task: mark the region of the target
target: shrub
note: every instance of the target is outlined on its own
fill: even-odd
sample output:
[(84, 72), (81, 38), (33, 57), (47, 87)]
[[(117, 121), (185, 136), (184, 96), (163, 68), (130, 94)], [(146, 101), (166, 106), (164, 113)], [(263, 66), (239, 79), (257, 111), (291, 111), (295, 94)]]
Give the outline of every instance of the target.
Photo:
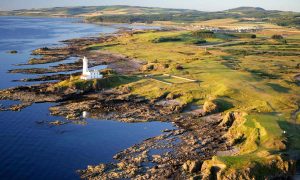
[(143, 65), (140, 69), (140, 70), (145, 71), (159, 70), (163, 70), (164, 69), (169, 68), (169, 64), (155, 63), (151, 63), (149, 64)]
[(147, 66), (147, 70), (153, 70), (154, 69), (154, 65), (152, 64), (151, 64)]
[(164, 68), (169, 68), (169, 64), (164, 64), (164, 66), (163, 64)]
[(278, 35), (274, 35), (270, 38), (275, 39), (279, 40), (284, 38), (282, 37), (284, 36)]
[(92, 86), (94, 90), (97, 90), (99, 88), (97, 79), (94, 79), (92, 83)]
[(157, 43), (170, 42), (175, 42), (180, 41), (183, 39), (176, 37), (158, 37), (160, 38), (156, 38), (152, 40), (153, 43)]
[(116, 74), (116, 72), (112, 69), (109, 68), (101, 70), (101, 74), (105, 76), (105, 75), (109, 75)]
[(193, 44), (197, 44), (195, 45), (199, 44), (203, 44), (207, 42), (205, 39), (201, 39), (197, 40), (192, 40), (191, 43)]
[(192, 34), (192, 36), (199, 38), (214, 38), (215, 36), (214, 32), (207, 30), (200, 30), (198, 31), (194, 31)]
[(233, 33), (235, 34), (230, 34), (230, 36), (238, 38), (250, 38), (255, 39), (256, 37), (256, 35), (255, 34), (243, 33)]
[(177, 64), (175, 68), (178, 70), (183, 70), (184, 69), (182, 65)]

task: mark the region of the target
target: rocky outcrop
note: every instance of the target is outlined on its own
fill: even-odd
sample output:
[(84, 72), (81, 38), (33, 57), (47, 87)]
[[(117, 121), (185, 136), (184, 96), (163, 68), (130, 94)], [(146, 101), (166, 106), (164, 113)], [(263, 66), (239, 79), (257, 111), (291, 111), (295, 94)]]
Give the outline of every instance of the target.
[(190, 173), (192, 173), (199, 172), (201, 169), (202, 162), (198, 160), (188, 160), (188, 161), (184, 163), (182, 167), (183, 169), (184, 170)]
[(44, 75), (34, 78), (27, 78), (16, 80), (13, 81), (15, 82), (25, 82), (42, 81), (47, 81), (58, 80), (62, 81), (70, 78), (70, 76), (78, 76), (82, 73), (80, 72), (76, 73), (68, 74), (60, 74), (48, 75)]
[[(220, 121), (219, 116), (215, 115), (204, 117), (200, 120), (191, 116), (171, 115), (171, 121), (176, 124), (178, 129), (169, 130), (165, 131), (162, 135), (150, 138), (119, 153), (113, 157), (118, 161), (113, 164), (101, 164), (97, 166), (89, 166), (87, 169), (79, 171), (82, 178), (93, 179), (111, 179), (115, 178), (146, 179), (180, 179), (199, 178), (202, 162), (211, 158), (218, 150), (225, 150), (229, 148), (224, 141), (223, 136), (225, 132), (218, 125)], [(99, 168), (101, 169), (99, 174)]]
[[(192, 136), (193, 132), (181, 129), (168, 131), (169, 132), (156, 137), (150, 138), (139, 144), (137, 144), (115, 155), (114, 157), (118, 162), (114, 164), (101, 164), (97, 166), (89, 166), (87, 169), (78, 171), (80, 172), (82, 178), (93, 179), (111, 179), (115, 178), (148, 179), (187, 179), (191, 177), (195, 177), (195, 174), (200, 173), (202, 161), (211, 157), (211, 150), (207, 149), (208, 148), (220, 149), (224, 144), (213, 144), (216, 142), (210, 142), (205, 145), (207, 146), (202, 146), (201, 143), (187, 137)], [(201, 130), (205, 132), (210, 139), (212, 135), (217, 136), (216, 132), (214, 135), (207, 132), (202, 127), (197, 127)]]
[(230, 128), (233, 124), (236, 119), (237, 119), (244, 118), (242, 117), (246, 114), (245, 113), (237, 112), (230, 111), (232, 112), (227, 112), (223, 117), (223, 119), (221, 123), (220, 122), (220, 126), (227, 127), (225, 128)]
[(247, 164), (243, 166), (237, 167), (231, 167), (227, 165), (222, 161), (215, 157), (211, 160), (205, 161), (202, 166), (201, 173), (203, 180), (218, 179), (223, 179), (234, 180), (241, 179), (239, 180), (266, 179), (289, 179), (295, 172), (296, 167), (295, 166), (295, 161), (287, 159), (277, 155), (272, 155), (267, 157), (265, 161), (261, 162), (257, 161), (252, 161)]
[(55, 121), (49, 122), (49, 125), (58, 126), (62, 125), (67, 124), (67, 122), (59, 121), (61, 120), (57, 120)]
[[(79, 60), (73, 63), (62, 64), (56, 65), (58, 66), (53, 66), (49, 68), (30, 68), (26, 69), (22, 68), (18, 69), (9, 70), (9, 73), (16, 73), (33, 74), (41, 74), (52, 73), (65, 72), (79, 70), (82, 68), (82, 62), (79, 58)], [(101, 65), (104, 63), (102, 62), (91, 62), (90, 65), (90, 67)]]
[(12, 50), (8, 52), (11, 54), (17, 54), (19, 52), (16, 50)]
[(35, 103), (42, 102), (54, 102), (58, 101), (62, 99), (62, 95), (48, 93), (46, 90), (46, 88), (52, 83), (48, 83), (44, 84), (29, 86), (21, 86), (0, 91), (0, 99), (5, 100), (20, 100), (23, 102), (37, 102)]
[(71, 56), (67, 55), (64, 55), (57, 54), (53, 55), (46, 55), (40, 58), (33, 58), (29, 59), (28, 64), (43, 64), (57, 62), (62, 61), (68, 58), (69, 57)]
[(213, 100), (209, 100), (205, 101), (205, 102), (203, 106), (203, 111), (204, 115), (213, 114), (213, 113), (217, 113), (219, 110), (217, 103)]
[(91, 117), (97, 118), (108, 119), (116, 119), (120, 121), (129, 122), (138, 122), (159, 120), (162, 121), (169, 121), (169, 115), (177, 113), (172, 110), (173, 106), (167, 107), (169, 106), (164, 107), (155, 105), (148, 102), (148, 100), (143, 97), (136, 96), (128, 94), (118, 91), (110, 91), (105, 93), (105, 91), (98, 95), (91, 93), (83, 97), (79, 102), (78, 99), (74, 100), (70, 100), (50, 108), (51, 114), (54, 115), (64, 116), (70, 119), (76, 119), (80, 118), (83, 111), (88, 111)]
[(4, 107), (0, 105), (0, 111), (20, 111), (25, 108), (32, 105), (32, 102), (23, 102), (21, 103), (12, 105), (8, 107)]

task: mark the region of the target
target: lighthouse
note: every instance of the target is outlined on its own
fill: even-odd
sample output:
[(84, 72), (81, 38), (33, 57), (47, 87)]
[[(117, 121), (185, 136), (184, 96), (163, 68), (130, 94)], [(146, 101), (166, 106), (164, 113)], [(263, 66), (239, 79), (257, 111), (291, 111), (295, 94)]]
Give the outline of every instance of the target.
[(95, 69), (91, 71), (89, 71), (88, 66), (88, 60), (85, 56), (83, 59), (83, 65), (82, 74), (80, 78), (80, 79), (87, 80), (94, 79), (98, 79), (103, 78), (103, 76), (102, 73), (101, 75), (99, 71)]
[(82, 74), (85, 75), (90, 74), (89, 70), (88, 69), (88, 60), (85, 56), (83, 59), (83, 67)]

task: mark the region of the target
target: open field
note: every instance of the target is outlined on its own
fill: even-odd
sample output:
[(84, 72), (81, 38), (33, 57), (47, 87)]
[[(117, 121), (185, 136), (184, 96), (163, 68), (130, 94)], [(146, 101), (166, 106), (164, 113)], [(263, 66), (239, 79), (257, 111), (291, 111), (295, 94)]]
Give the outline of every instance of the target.
[[(143, 78), (137, 81), (123, 85), (131, 89), (131, 93), (146, 97), (151, 99), (159, 97), (166, 93), (174, 96), (177, 101), (185, 105), (189, 104), (202, 105), (209, 100), (216, 101), (221, 112), (242, 112), (246, 114), (232, 126), (227, 135), (240, 150), (236, 155), (215, 157), (210, 163), (225, 164), (225, 169), (229, 174), (237, 169), (243, 169), (249, 167), (263, 167), (258, 173), (256, 177), (260, 177), (273, 171), (268, 166), (270, 159), (280, 158), (279, 154), (283, 152), (288, 153), (292, 156), (300, 152), (299, 122), (300, 92), (299, 83), (295, 77), (300, 74), (300, 60), (299, 56), (300, 50), (300, 31), (293, 29), (284, 28), (286, 41), (272, 39), (271, 36), (282, 31), (271, 29), (257, 33), (257, 38), (238, 37), (230, 38), (228, 34), (216, 34), (210, 38), (200, 37), (207, 41), (200, 44), (194, 43), (199, 37), (192, 36), (192, 32), (186, 31), (176, 31), (160, 32), (152, 31), (121, 36), (113, 41), (91, 46), (94, 51), (101, 50), (122, 54), (136, 59), (145, 64), (142, 73), (149, 74), (162, 74), (167, 73), (196, 80), (198, 82), (179, 83), (173, 78), (168, 78), (161, 76), (154, 77), (173, 84), (169, 85), (151, 79)], [(212, 46), (205, 51), (205, 45), (215, 42), (219, 43), (233, 41), (232, 45)], [(223, 22), (220, 19), (215, 22), (209, 22), (210, 24)], [(282, 27), (275, 26), (278, 30)]]

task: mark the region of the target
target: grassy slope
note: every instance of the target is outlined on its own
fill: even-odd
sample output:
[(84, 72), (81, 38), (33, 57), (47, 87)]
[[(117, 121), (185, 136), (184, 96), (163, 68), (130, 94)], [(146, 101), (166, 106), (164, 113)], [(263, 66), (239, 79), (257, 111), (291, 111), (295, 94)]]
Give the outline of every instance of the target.
[(177, 22), (178, 23), (195, 23), (202, 21), (216, 19), (232, 18), (239, 21), (244, 17), (243, 22), (245, 23), (253, 22), (253, 19), (280, 25), (285, 26), (290, 26), (299, 27), (299, 13), (279, 11), (270, 11), (259, 8), (244, 7), (218, 12), (203, 12), (194, 10), (180, 9), (157, 8), (153, 7), (124, 6), (120, 5), (119, 4), (115, 6), (90, 6), (68, 7), (60, 7), (40, 9), (26, 9), (10, 11), (0, 11), (0, 15), (5, 16), (56, 16), (87, 17), (87, 20), (93, 22), (102, 22), (129, 23), (138, 22), (147, 23), (161, 21), (160, 24)]
[(62, 91), (68, 88), (73, 88), (77, 90), (87, 91), (92, 90), (97, 90), (103, 88), (112, 88), (116, 87), (135, 81), (140, 80), (140, 78), (136, 76), (123, 76), (111, 74), (107, 74), (106, 76), (105, 74), (105, 78), (101, 79), (88, 80), (88, 81), (80, 79), (80, 76), (71, 76), (70, 79), (65, 80), (57, 83), (54, 86), (49, 88), (49, 90), (52, 89), (62, 90)]
[[(112, 42), (94, 45), (93, 49), (98, 49), (124, 54), (130, 57), (139, 59), (140, 61), (157, 64), (168, 64), (170, 68), (155, 69), (147, 73), (157, 74), (168, 73), (197, 80), (200, 81), (180, 84), (167, 85), (150, 79), (143, 79), (139, 81), (127, 84), (132, 89), (132, 93), (152, 98), (158, 97), (165, 92), (183, 95), (177, 99), (183, 104), (192, 103), (199, 104), (203, 104), (205, 100), (212, 98), (216, 99), (223, 105), (223, 109), (229, 111), (239, 111), (246, 112), (248, 115), (231, 129), (234, 135), (233, 140), (244, 134), (247, 140), (238, 145), (241, 152), (236, 156), (215, 157), (219, 163), (225, 163), (227, 168), (242, 168), (254, 162), (263, 164), (268, 163), (270, 158), (276, 158), (271, 155), (279, 152), (287, 150), (283, 142), (288, 139), (288, 150), (293, 151), (295, 150), (299, 152), (300, 148), (299, 125), (295, 125), (295, 120), (293, 120), (291, 114), (298, 108), (300, 100), (300, 88), (294, 82), (293, 77), (300, 71), (296, 67), (300, 62), (299, 57), (292, 54), (285, 54), (283, 57), (280, 53), (284, 51), (289, 52), (300, 52), (299, 43), (299, 31), (290, 30), (287, 34), (288, 45), (270, 39), (271, 34), (268, 29), (268, 32), (261, 32), (256, 40), (244, 38), (237, 41), (261, 43), (265, 45), (240, 45), (225, 47), (218, 47), (209, 49), (209, 53), (205, 53), (204, 49), (198, 46), (190, 44), (190, 38), (184, 38), (180, 41), (173, 42), (153, 43), (153, 40), (161, 37), (180, 37), (185, 36), (189, 32), (184, 31), (164, 32), (149, 32), (141, 34), (135, 34), (132, 36), (123, 36)], [(277, 53), (269, 53), (257, 55), (246, 55), (234, 53), (230, 53), (230, 49), (239, 50), (243, 49), (260, 51), (264, 49), (275, 51)], [(213, 38), (208, 41), (224, 42), (227, 39)], [(178, 70), (174, 67), (178, 64), (183, 65), (184, 70)], [(287, 135), (283, 135), (283, 130), (288, 131)], [(270, 172), (267, 169), (265, 173)]]
[(86, 16), (109, 15), (125, 15), (129, 14), (133, 15), (144, 14), (153, 14), (172, 13), (176, 13), (193, 12), (193, 10), (175, 9), (148, 7), (130, 6), (117, 5), (113, 6), (90, 6), (68, 7), (58, 7), (54, 8), (36, 9), (26, 9), (10, 11), (0, 11), (0, 15), (12, 15), (12, 16), (16, 15), (23, 16), (21, 15), (28, 16), (81, 16), (85, 17)]

